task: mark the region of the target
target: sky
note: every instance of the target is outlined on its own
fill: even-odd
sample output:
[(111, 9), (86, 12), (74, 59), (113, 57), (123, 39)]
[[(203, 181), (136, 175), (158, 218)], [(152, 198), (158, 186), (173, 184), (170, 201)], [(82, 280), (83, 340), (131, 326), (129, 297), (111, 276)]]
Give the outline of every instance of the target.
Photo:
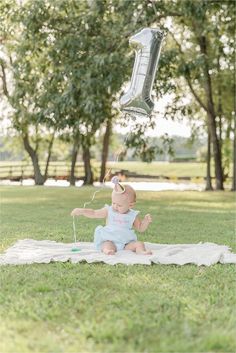
[[(166, 94), (165, 96), (160, 99), (156, 101), (154, 99), (154, 105), (153, 114), (156, 118), (155, 121), (156, 125), (154, 129), (149, 129), (146, 133), (146, 135), (154, 137), (159, 136), (166, 134), (170, 136), (176, 135), (188, 138), (191, 136), (191, 128), (189, 123), (186, 118), (180, 122), (176, 120), (176, 121), (169, 119), (164, 118), (166, 106), (172, 102), (173, 98), (170, 94)], [(127, 129), (120, 126), (117, 126), (117, 131), (120, 133), (127, 134), (130, 130), (130, 125)], [(186, 97), (185, 103), (191, 104), (191, 99)], [(142, 120), (136, 117), (136, 121), (142, 124)], [(199, 124), (200, 126), (200, 121)]]
[(189, 126), (185, 120), (181, 123), (167, 120), (163, 118), (159, 117), (157, 120), (156, 128), (152, 130), (149, 131), (150, 136), (160, 136), (165, 134), (166, 133), (169, 135), (177, 135), (185, 137), (190, 137), (191, 134), (191, 130)]
[[(176, 122), (164, 119), (165, 118), (159, 117), (158, 116), (156, 123), (156, 127), (147, 131), (147, 135), (152, 137), (161, 136), (165, 134), (167, 134), (170, 136), (176, 135), (188, 138), (189, 137), (191, 136), (191, 129), (186, 120), (180, 123), (181, 122)], [(128, 134), (126, 133), (130, 132), (130, 126), (129, 128), (125, 128), (118, 126), (117, 129), (118, 132), (124, 134)]]

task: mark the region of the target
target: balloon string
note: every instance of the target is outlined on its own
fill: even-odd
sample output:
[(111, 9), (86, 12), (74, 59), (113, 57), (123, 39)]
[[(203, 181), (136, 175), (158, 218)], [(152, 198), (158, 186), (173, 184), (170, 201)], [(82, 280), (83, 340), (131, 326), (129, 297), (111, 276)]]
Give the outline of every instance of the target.
[(75, 220), (75, 216), (73, 216), (72, 220), (73, 218), (73, 228), (74, 240), (75, 245), (76, 243), (76, 233)]
[[(90, 201), (84, 203), (83, 208), (85, 208), (87, 204), (88, 205), (93, 202), (94, 199), (96, 194), (102, 190), (100, 189), (94, 192), (92, 197)], [(75, 246), (77, 241), (76, 238), (76, 230), (75, 219), (73, 215), (73, 228), (74, 240)], [(109, 169), (105, 176), (104, 176), (102, 184), (104, 185), (105, 183), (105, 181), (108, 176), (111, 172), (111, 169)]]
[[(101, 191), (101, 187), (100, 189), (95, 191), (93, 194), (91, 199), (90, 200), (90, 201), (84, 203), (83, 208), (84, 208), (88, 205), (92, 203), (95, 198), (95, 195)], [(105, 184), (106, 179), (111, 173), (111, 168), (109, 168), (103, 179), (102, 184), (103, 187)], [(73, 226), (74, 240), (75, 245), (76, 243), (76, 228), (74, 216), (73, 217)], [(123, 151), (124, 149), (122, 148), (115, 156), (115, 162), (118, 162), (119, 160), (120, 155)], [(124, 141), (124, 145), (125, 144), (131, 132), (129, 132), (129, 133), (126, 137)]]
[[(97, 189), (93, 194), (91, 199), (90, 200), (90, 201), (84, 203), (83, 209), (84, 208), (88, 205), (92, 203), (95, 198), (95, 195), (101, 191), (101, 187), (98, 191)], [(107, 178), (111, 173), (111, 168), (109, 168), (103, 179), (102, 184), (103, 187), (105, 184), (105, 182)], [(115, 162), (118, 162), (119, 160), (119, 158), (124, 149), (123, 147), (122, 147), (115, 156)], [(131, 130), (126, 136), (124, 140), (124, 145), (125, 145), (128, 138), (131, 133)]]
[[(100, 189), (94, 192), (90, 201), (84, 203), (83, 209), (84, 208), (88, 205), (92, 203), (95, 198), (95, 195), (101, 191), (101, 187)], [(118, 162), (119, 160), (119, 158), (124, 149), (125, 148), (121, 148), (115, 156), (115, 162)], [(105, 182), (107, 178), (111, 173), (111, 168), (109, 168), (108, 171), (104, 177), (102, 182), (102, 186), (106, 185), (105, 184)], [(129, 132), (129, 134), (125, 137), (124, 144), (125, 144), (131, 132)]]
[[(93, 202), (94, 199), (96, 194), (100, 192), (101, 191), (101, 187), (99, 190), (97, 190), (94, 192), (92, 197), (90, 201), (84, 203), (83, 209), (84, 208), (85, 208), (86, 205), (88, 205)], [(105, 181), (106, 179), (111, 172), (111, 170), (110, 168), (106, 174), (103, 179), (102, 184), (104, 187)]]

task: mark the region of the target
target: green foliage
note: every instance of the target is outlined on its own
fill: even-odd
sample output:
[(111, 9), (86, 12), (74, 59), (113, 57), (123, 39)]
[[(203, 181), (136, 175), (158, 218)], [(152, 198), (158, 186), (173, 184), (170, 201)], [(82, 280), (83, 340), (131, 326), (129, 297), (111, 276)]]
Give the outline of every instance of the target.
[[(229, 145), (227, 141), (230, 130), (233, 136), (234, 98), (235, 84), (232, 78), (235, 70), (235, 54), (234, 45), (235, 25), (234, 21), (235, 13), (235, 1), (211, 1), (201, 0), (197, 1), (182, 0), (178, 1), (164, 1), (162, 5), (166, 6), (165, 14), (171, 11), (173, 15), (169, 17), (170, 21), (167, 25), (169, 32), (167, 39), (166, 51), (170, 54), (164, 55), (167, 59), (165, 64), (169, 68), (172, 85), (171, 89), (175, 96), (166, 111), (166, 115), (173, 118), (185, 116), (193, 123), (200, 119), (207, 133), (208, 126), (212, 135), (213, 150), (217, 151), (217, 143), (220, 147), (222, 156), (213, 154), (218, 171), (221, 170), (221, 162), (223, 165), (222, 170), (228, 170), (229, 164), (228, 151), (223, 146)], [(193, 134), (202, 134), (202, 129), (194, 129)], [(193, 98), (191, 101), (184, 98), (191, 93)], [(176, 51), (176, 55), (172, 54)]]
[[(207, 42), (207, 61), (212, 83), (213, 100), (217, 118), (217, 131), (223, 147), (226, 130), (233, 131), (233, 84), (232, 73), (234, 62), (234, 25), (233, 16), (235, 9), (233, 1), (196, 1), (182, 0), (172, 1), (166, 0), (146, 1), (138, 0), (134, 1), (112, 0), (95, 1), (51, 0), (17, 2), (13, 0), (4, 0), (0, 5), (2, 48), (4, 54), (1, 59), (1, 64), (13, 85), (8, 87), (8, 99), (13, 108), (12, 119), (14, 127), (21, 133), (27, 132), (32, 135), (39, 130), (39, 125), (45, 130), (50, 129), (66, 136), (68, 142), (80, 138), (80, 143), (90, 146), (95, 142), (94, 135), (108, 119), (113, 119), (114, 125), (119, 117), (116, 103), (125, 83), (130, 80), (134, 58), (133, 52), (129, 49), (128, 38), (141, 28), (147, 26), (160, 26), (166, 33), (154, 87), (157, 99), (168, 93), (174, 97), (164, 115), (173, 119), (180, 119), (184, 116), (193, 123), (197, 120), (202, 120), (202, 126), (206, 126), (205, 67), (205, 58), (199, 50), (199, 36), (205, 35)], [(136, 155), (140, 155), (143, 160), (151, 160), (155, 154), (155, 146), (151, 146), (138, 123), (134, 131), (138, 136), (130, 140), (129, 145), (136, 149)], [(148, 124), (155, 126), (155, 113)], [(196, 93), (193, 100), (186, 100), (192, 92)], [(34, 138), (36, 150), (39, 137)], [(194, 133), (202, 133), (202, 129), (195, 129)]]

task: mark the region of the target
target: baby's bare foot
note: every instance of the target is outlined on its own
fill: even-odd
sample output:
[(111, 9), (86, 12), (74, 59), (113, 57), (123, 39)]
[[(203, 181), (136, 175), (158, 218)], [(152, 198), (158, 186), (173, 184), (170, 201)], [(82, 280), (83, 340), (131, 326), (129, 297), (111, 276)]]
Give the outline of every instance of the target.
[(152, 255), (152, 252), (149, 250), (139, 250), (141, 251), (136, 251), (137, 254), (148, 255)]
[(115, 254), (115, 250), (109, 249), (104, 249), (103, 252), (107, 255), (114, 255)]

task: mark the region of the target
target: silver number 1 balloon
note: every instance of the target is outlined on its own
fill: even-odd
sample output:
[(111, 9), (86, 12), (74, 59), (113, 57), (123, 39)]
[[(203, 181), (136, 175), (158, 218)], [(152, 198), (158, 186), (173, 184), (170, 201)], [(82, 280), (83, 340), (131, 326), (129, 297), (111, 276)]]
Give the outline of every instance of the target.
[(163, 38), (163, 33), (160, 29), (145, 28), (131, 37), (129, 40), (130, 46), (135, 49), (136, 55), (133, 70), (130, 86), (128, 91), (120, 99), (121, 110), (133, 116), (140, 115), (150, 115), (153, 108), (154, 104), (150, 96), (160, 55), (161, 45)]

